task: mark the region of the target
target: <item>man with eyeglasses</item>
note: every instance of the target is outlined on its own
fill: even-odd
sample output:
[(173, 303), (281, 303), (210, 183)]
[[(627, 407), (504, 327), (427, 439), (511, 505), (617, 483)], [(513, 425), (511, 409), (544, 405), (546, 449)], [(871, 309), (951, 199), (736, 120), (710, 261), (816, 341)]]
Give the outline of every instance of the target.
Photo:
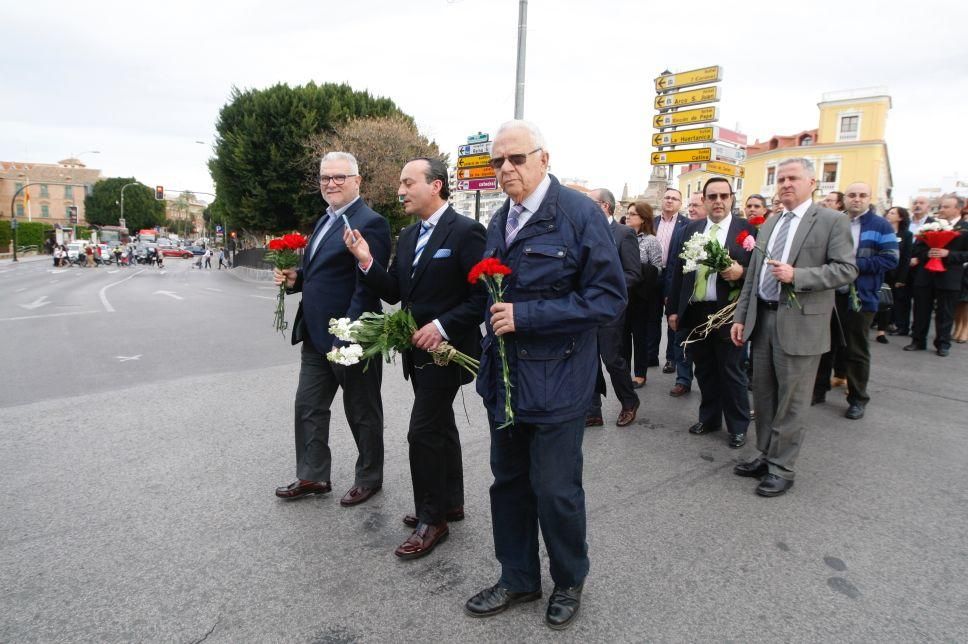
[[(687, 225), (690, 220), (679, 214), (682, 204), (682, 196), (680, 191), (674, 188), (667, 188), (663, 195), (660, 205), (660, 214), (654, 217), (654, 228), (663, 252), (663, 268), (664, 274), (669, 268), (673, 235)], [(649, 366), (658, 366), (658, 355), (661, 338), (662, 303), (660, 301), (649, 324), (647, 339), (649, 347)], [(667, 329), (667, 343), (665, 355), (666, 359), (661, 371), (667, 374), (675, 372), (675, 332), (671, 329)], [(667, 301), (670, 295), (668, 288), (671, 284), (671, 279), (664, 279), (663, 284), (662, 300)], [(677, 384), (669, 394), (676, 396), (680, 396), (688, 392), (688, 388)]]
[[(498, 582), (473, 596), (464, 604), (467, 615), (487, 618), (520, 603), (541, 598), (541, 565), (538, 545), (539, 529), (547, 549), (554, 586), (545, 615), (546, 624), (555, 630), (569, 627), (579, 611), (584, 580), (589, 570), (584, 493), (582, 485), (582, 445), (586, 410), (594, 390), (598, 363), (597, 328), (619, 316), (627, 304), (626, 283), (612, 237), (600, 209), (584, 195), (563, 186), (548, 173), (549, 154), (541, 132), (530, 121), (514, 120), (501, 125), (493, 142), (491, 163), (508, 200), (491, 217), (483, 257), (498, 259), (513, 271), (503, 278), (503, 303), (489, 300), (477, 388), (487, 410), (491, 437), (490, 463), (494, 479), (490, 492), (495, 554), (502, 568)], [(503, 339), (507, 368), (503, 368), (498, 339)], [(505, 372), (510, 382), (510, 400), (506, 400)], [(513, 419), (505, 411), (509, 403)]]
[[(690, 223), (684, 230), (683, 239), (688, 240), (698, 233), (717, 240), (733, 260), (730, 267), (717, 273), (702, 264), (696, 271), (684, 273), (680, 268), (673, 277), (672, 293), (676, 299), (669, 307), (673, 312), (667, 317), (670, 328), (679, 331), (678, 337), (685, 339), (694, 328), (706, 322), (709, 317), (725, 307), (738, 296), (751, 255), (736, 238), (743, 232), (755, 237), (757, 230), (744, 219), (732, 216), (733, 192), (730, 182), (725, 177), (712, 177), (703, 186), (702, 201), (707, 217)], [(724, 422), (728, 432), (730, 449), (745, 446), (750, 416), (743, 348), (732, 343), (729, 336), (729, 326), (724, 326), (711, 332), (703, 339), (691, 343), (684, 349), (692, 358), (701, 395), (698, 421), (689, 428), (688, 432), (697, 436), (722, 430)]]
[(338, 389), (342, 388), (344, 411), (359, 452), (353, 485), (339, 502), (345, 507), (365, 502), (381, 489), (383, 472), (382, 360), (348, 366), (328, 362), (326, 355), (338, 341), (329, 332), (329, 319), (345, 317), (356, 320), (362, 313), (382, 311), (380, 299), (364, 282), (358, 270), (356, 259), (343, 242), (344, 218), (367, 239), (372, 256), (386, 266), (390, 252), (390, 228), (386, 219), (368, 207), (360, 197), (361, 180), (355, 156), (345, 152), (329, 152), (322, 158), (320, 166), (320, 190), (328, 207), (317, 223), (304, 253), (300, 269), (275, 270), (275, 284), (285, 284), (289, 293), (302, 292), (302, 298), (293, 324), (292, 344), (302, 343), (300, 370), (295, 402), (296, 481), (275, 490), (279, 498), (290, 500), (331, 492), (331, 455), (328, 443), (332, 402)]
[[(692, 356), (681, 345), (685, 338), (681, 330), (674, 330), (670, 327), (667, 354), (671, 345), (673, 360), (673, 370), (676, 375), (675, 382), (668, 395), (680, 398), (691, 391), (694, 374), (694, 366)], [(680, 293), (673, 289), (673, 276), (681, 270), (682, 262), (679, 257), (688, 225), (676, 227), (671, 238), (666, 265), (662, 277), (665, 296), (664, 310), (667, 320), (670, 314), (676, 313)], [(703, 203), (702, 193), (694, 193), (689, 197), (687, 207), (689, 222), (706, 219), (707, 213)]]
[[(849, 219), (858, 276), (852, 284), (838, 289), (835, 298), (840, 303), (836, 306), (843, 334), (843, 345), (839, 350), (843, 352), (846, 371), (848, 408), (844, 416), (854, 421), (862, 418), (870, 398), (867, 392), (870, 366), (869, 328), (879, 306), (879, 292), (886, 272), (896, 266), (899, 258), (899, 245), (893, 228), (885, 219), (877, 215), (871, 205), (871, 188), (865, 182), (855, 182), (848, 186), (843, 200)], [(816, 383), (829, 383), (833, 365), (833, 357), (830, 352), (823, 354)]]

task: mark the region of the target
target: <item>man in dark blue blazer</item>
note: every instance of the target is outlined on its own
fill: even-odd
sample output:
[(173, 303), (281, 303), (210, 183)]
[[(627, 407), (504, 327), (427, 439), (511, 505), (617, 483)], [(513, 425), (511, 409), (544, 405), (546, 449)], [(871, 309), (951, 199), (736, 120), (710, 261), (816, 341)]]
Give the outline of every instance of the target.
[(472, 381), (472, 374), (458, 365), (437, 366), (429, 352), (445, 341), (468, 356), (479, 358), (486, 292), (482, 284), (470, 285), (467, 280), (468, 273), (482, 257), (485, 239), (484, 226), (459, 214), (447, 204), (449, 189), (447, 166), (440, 159), (420, 158), (408, 162), (402, 170), (398, 192), (407, 213), (421, 220), (401, 231), (394, 258), (388, 269), (371, 255), (367, 240), (356, 231), (344, 231), (344, 242), (357, 259), (365, 281), (389, 304), (399, 303), (412, 313), (418, 328), (411, 339), (415, 347), (402, 353), (403, 372), (414, 388), (414, 399), (408, 436), (415, 514), (404, 516), (404, 524), (414, 528), (413, 534), (395, 550), (395, 555), (406, 560), (425, 556), (449, 536), (448, 522), (464, 519), (461, 446), (452, 406), (459, 387)]
[[(690, 222), (684, 230), (683, 239), (684, 245), (696, 234), (714, 235), (733, 260), (731, 267), (714, 274), (701, 264), (699, 270), (686, 273), (680, 268), (672, 278), (672, 292), (677, 298), (670, 304), (669, 327), (679, 331), (678, 337), (685, 339), (691, 330), (705, 323), (709, 316), (722, 309), (738, 297), (751, 255), (736, 239), (743, 232), (755, 237), (756, 229), (744, 219), (732, 216), (733, 192), (730, 182), (725, 177), (712, 177), (703, 186), (703, 205), (708, 217)], [(689, 344), (685, 349), (692, 357), (701, 394), (699, 421), (689, 428), (691, 434), (705, 434), (722, 429), (724, 420), (730, 436), (729, 447), (738, 448), (745, 444), (750, 414), (743, 349), (730, 340), (731, 318), (730, 322), (711, 332), (703, 339)]]
[(332, 402), (338, 389), (342, 387), (344, 411), (358, 449), (354, 484), (340, 501), (343, 507), (365, 502), (382, 488), (383, 462), (383, 415), (381, 394), (382, 362), (374, 359), (364, 372), (364, 364), (344, 366), (329, 362), (325, 356), (334, 346), (334, 338), (329, 332), (329, 319), (345, 317), (356, 319), (364, 312), (380, 312), (382, 308), (379, 297), (364, 283), (355, 259), (343, 242), (344, 217), (368, 239), (373, 256), (383, 263), (388, 262), (390, 250), (390, 229), (386, 219), (369, 208), (359, 196), (361, 180), (356, 159), (346, 152), (331, 152), (323, 157), (320, 167), (320, 189), (328, 207), (325, 214), (319, 219), (305, 251), (301, 268), (274, 272), (276, 285), (285, 283), (289, 293), (302, 292), (302, 297), (293, 327), (292, 344), (302, 343), (300, 374), (295, 403), (296, 481), (275, 491), (278, 498), (289, 499), (331, 492), (331, 455), (328, 443)]
[[(653, 228), (662, 248), (663, 254), (662, 300), (655, 302), (650, 319), (648, 340), (650, 365), (658, 366), (658, 354), (661, 336), (663, 306), (670, 296), (671, 279), (669, 275), (676, 260), (674, 245), (689, 220), (679, 213), (682, 205), (682, 196), (680, 191), (671, 187), (666, 189), (660, 203), (660, 213), (654, 217)], [(671, 329), (667, 329), (666, 359), (662, 369), (662, 373), (674, 373), (676, 357), (675, 346), (675, 332)]]
[[(606, 221), (595, 204), (584, 195), (564, 187), (547, 173), (549, 156), (541, 132), (531, 123), (518, 120), (502, 124), (493, 143), (491, 163), (509, 200), (493, 214), (488, 229), (484, 258), (497, 258), (513, 271), (503, 279), (504, 302), (489, 301), (477, 389), (487, 409), (491, 432), (491, 467), (494, 478), (490, 491), (495, 553), (501, 565), (500, 580), (469, 599), (464, 610), (474, 618), (494, 615), (517, 603), (537, 600), (541, 595), (541, 569), (538, 545), (539, 529), (547, 548), (554, 586), (546, 612), (546, 623), (555, 630), (567, 627), (578, 614), (584, 580), (589, 570), (581, 451), (586, 409), (595, 387), (598, 360), (597, 327), (618, 317), (627, 302), (625, 279)], [(498, 338), (505, 340), (511, 399), (506, 400)], [(506, 403), (514, 411), (513, 425), (507, 427)]]

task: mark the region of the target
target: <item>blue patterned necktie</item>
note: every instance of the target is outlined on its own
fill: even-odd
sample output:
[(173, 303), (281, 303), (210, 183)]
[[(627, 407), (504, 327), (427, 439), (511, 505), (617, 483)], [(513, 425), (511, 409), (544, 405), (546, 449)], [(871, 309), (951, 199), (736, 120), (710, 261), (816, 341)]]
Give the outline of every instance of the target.
[(515, 237), (516, 236), (519, 224), (519, 218), (525, 208), (520, 204), (516, 204), (510, 209), (507, 220), (505, 233), (506, 241), (506, 245), (510, 245)]
[(433, 226), (430, 222), (426, 221), (421, 223), (421, 230), (416, 243), (414, 259), (412, 265), (414, 272), (420, 259), (422, 253), (429, 240)]
[[(783, 258), (783, 254), (791, 222), (793, 218), (793, 213), (789, 211), (783, 215), (783, 219), (777, 232), (772, 245), (772, 250), (769, 257), (781, 262)], [(781, 286), (779, 282), (770, 270), (767, 270), (761, 288), (763, 299), (771, 302), (775, 302), (779, 301)]]

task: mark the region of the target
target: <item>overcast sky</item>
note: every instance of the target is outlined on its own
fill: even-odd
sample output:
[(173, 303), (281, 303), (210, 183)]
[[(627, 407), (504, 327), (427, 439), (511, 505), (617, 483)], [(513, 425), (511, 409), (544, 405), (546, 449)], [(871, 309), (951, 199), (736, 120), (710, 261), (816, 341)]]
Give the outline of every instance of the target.
[[(390, 98), (417, 121), (420, 130), (452, 155), (470, 132), (491, 131), (513, 115), (518, 4), (517, 0), (357, 0), (190, 2), (62, 2), (37, 0), (3, 4), (3, 70), (0, 79), (0, 161), (53, 162), (87, 150), (101, 150), (80, 158), (108, 176), (134, 176), (145, 184), (214, 192), (207, 169), (218, 113), (233, 88), (263, 88), (276, 83), (341, 82)], [(939, 186), (943, 176), (968, 177), (968, 10), (963, 2), (926, 0), (915, 3), (833, 0), (798, 3), (753, 0), (734, 4), (697, 0), (685, 3), (609, 0), (532, 0), (529, 4), (525, 117), (541, 126), (551, 150), (552, 171), (560, 177), (577, 177), (620, 193), (626, 181), (634, 195), (648, 180), (655, 77), (666, 68), (676, 72), (719, 63), (724, 69), (720, 124), (762, 140), (776, 133), (789, 134), (818, 126), (817, 102), (825, 91), (885, 85), (893, 99), (887, 134), (897, 200), (905, 202), (920, 187)]]

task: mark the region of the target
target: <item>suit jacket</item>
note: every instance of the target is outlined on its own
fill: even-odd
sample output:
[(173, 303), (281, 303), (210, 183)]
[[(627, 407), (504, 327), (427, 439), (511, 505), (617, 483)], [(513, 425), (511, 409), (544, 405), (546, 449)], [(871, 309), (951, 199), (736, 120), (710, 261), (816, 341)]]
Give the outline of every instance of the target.
[[(482, 257), (485, 241), (485, 229), (481, 224), (447, 207), (432, 231), (415, 270), (412, 265), (421, 226), (420, 221), (401, 230), (395, 256), (387, 270), (376, 258), (363, 278), (389, 304), (399, 303), (413, 314), (418, 329), (437, 318), (455, 349), (477, 359), (481, 351), (481, 326), (487, 297), (486, 290), (480, 282), (474, 285), (468, 283), (467, 276), (471, 269)], [(440, 387), (465, 384), (472, 380), (471, 375), (459, 365), (435, 366), (429, 352), (414, 348), (403, 353), (402, 359), (405, 378), (413, 378), (414, 382), (427, 387)]]
[[(945, 247), (950, 253), (940, 260), (946, 269), (943, 273), (924, 269), (924, 265), (928, 262), (929, 246), (915, 236), (912, 253), (918, 260), (919, 270), (915, 271), (912, 284), (916, 288), (931, 287), (944, 290), (960, 290), (965, 270), (964, 263), (968, 261), (968, 232), (960, 226), (956, 226), (956, 230), (961, 230), (961, 235), (953, 240)], [(925, 223), (935, 221), (935, 217), (929, 217)]]
[[(818, 355), (830, 350), (830, 318), (834, 305), (834, 289), (848, 285), (858, 276), (858, 270), (853, 258), (854, 251), (849, 219), (841, 213), (812, 203), (799, 225), (793, 239), (787, 263), (796, 268), (792, 286), (799, 303), (790, 302), (782, 289), (777, 314), (777, 324), (780, 348), (789, 355)], [(783, 217), (773, 215), (762, 225), (734, 316), (734, 322), (745, 325), (743, 339), (748, 341), (756, 327), (759, 283), (766, 258), (765, 252), (774, 228)]]
[[(680, 324), (685, 320), (685, 314), (695, 287), (696, 271), (684, 274), (680, 268), (682, 264), (681, 260), (676, 263), (677, 268), (676, 275), (672, 276), (672, 287), (670, 291), (670, 300), (667, 306), (671, 313), (679, 316)], [(744, 230), (755, 237), (757, 230), (744, 219), (733, 216), (727, 233), (726, 248), (730, 256), (746, 269), (749, 265), (752, 251), (745, 251), (735, 238)], [(731, 290), (742, 287), (745, 280), (742, 278), (731, 286), (720, 274), (716, 277), (716, 302), (719, 309), (728, 305), (730, 301), (729, 296)], [(709, 222), (705, 219), (690, 222), (683, 230), (681, 237), (682, 243), (688, 240), (696, 233), (702, 233)]]
[[(308, 337), (316, 351), (325, 354), (331, 350), (334, 339), (329, 330), (329, 319), (344, 317), (356, 320), (363, 312), (378, 312), (382, 310), (380, 299), (373, 290), (364, 283), (355, 258), (346, 248), (342, 238), (344, 226), (339, 219), (327, 230), (315, 253), (309, 256), (316, 238), (320, 234), (328, 215), (324, 214), (317, 223), (304, 255), (302, 267), (297, 270), (297, 279), (290, 292), (302, 292), (303, 296), (295, 318), (291, 344), (297, 344)], [(390, 228), (386, 219), (371, 209), (359, 198), (344, 213), (353, 228), (358, 230), (366, 238), (375, 259), (384, 263), (388, 262), (390, 251)]]
[[(637, 238), (634, 231), (629, 227), (618, 223), (613, 219), (609, 224), (609, 228), (615, 243), (625, 278), (628, 296), (642, 279), (642, 268)], [(625, 309), (622, 313), (609, 324), (615, 323), (624, 326), (624, 317)]]

